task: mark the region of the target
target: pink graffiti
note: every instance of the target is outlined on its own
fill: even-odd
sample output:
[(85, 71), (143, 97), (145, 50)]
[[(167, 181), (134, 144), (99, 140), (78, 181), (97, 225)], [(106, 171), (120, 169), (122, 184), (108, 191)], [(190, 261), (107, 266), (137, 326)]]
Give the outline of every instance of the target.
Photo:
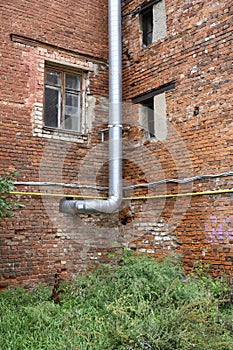
[(218, 221), (216, 216), (211, 216), (207, 221), (205, 225), (205, 229), (208, 234), (208, 238), (207, 242), (210, 243), (223, 243), (227, 240), (233, 240), (233, 216), (231, 215), (218, 224)]

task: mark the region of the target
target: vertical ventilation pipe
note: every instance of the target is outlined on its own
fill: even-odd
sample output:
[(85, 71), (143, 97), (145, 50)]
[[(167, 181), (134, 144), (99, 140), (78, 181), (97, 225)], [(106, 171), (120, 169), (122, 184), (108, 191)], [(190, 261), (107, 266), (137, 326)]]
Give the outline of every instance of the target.
[(121, 0), (109, 0), (108, 3), (109, 39), (109, 195), (107, 200), (61, 200), (60, 205), (60, 212), (75, 214), (89, 212), (95, 212), (112, 213), (118, 209), (122, 200), (122, 101), (121, 62)]

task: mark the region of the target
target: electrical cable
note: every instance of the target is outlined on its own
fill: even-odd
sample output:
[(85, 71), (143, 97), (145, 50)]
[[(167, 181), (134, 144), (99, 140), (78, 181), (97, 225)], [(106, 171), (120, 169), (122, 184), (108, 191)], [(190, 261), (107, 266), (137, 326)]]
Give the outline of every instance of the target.
[(70, 188), (79, 189), (92, 189), (101, 191), (105, 191), (108, 190), (108, 187), (97, 186), (91, 185), (87, 185), (69, 184), (65, 183), (47, 182), (24, 182), (20, 181), (20, 182), (17, 181), (13, 183), (16, 186), (22, 186), (20, 185), (29, 186), (46, 186)]
[[(127, 186), (123, 187), (123, 190), (126, 190), (142, 188), (150, 188), (158, 186), (162, 184), (169, 183), (173, 183), (184, 184), (189, 182), (193, 182), (198, 180), (207, 179), (217, 178), (229, 176), (233, 176), (233, 172), (227, 172), (218, 174), (214, 174), (198, 175), (193, 177), (181, 179), (166, 179), (149, 183), (145, 183)], [(211, 195), (227, 193), (233, 193), (233, 189), (224, 189), (220, 190), (198, 192), (184, 193), (169, 194), (165, 194), (150, 196), (140, 196), (124, 197), (123, 200), (130, 200), (149, 199), (170, 198), (175, 197), (190, 196), (207, 195)], [(105, 191), (108, 190), (108, 187), (95, 186), (89, 185), (82, 185), (61, 183), (47, 182), (14, 182), (15, 186), (23, 185), (32, 186), (54, 186), (67, 188), (82, 189), (93, 189), (101, 191)], [(33, 192), (23, 191), (12, 191), (8, 194), (17, 195), (26, 195), (37, 196), (58, 197), (90, 199), (107, 199), (107, 197), (95, 196), (78, 195), (74, 194), (54, 193)]]
[[(169, 183), (173, 183), (184, 184), (189, 182), (193, 182), (198, 180), (207, 179), (218, 178), (230, 176), (233, 176), (233, 171), (229, 171), (231, 172), (226, 172), (218, 174), (212, 174), (198, 175), (193, 177), (181, 179), (166, 179), (149, 183), (144, 183), (132, 185), (127, 186), (123, 187), (123, 190), (135, 189), (140, 188), (150, 188), (155, 187), (162, 184)], [(92, 189), (101, 191), (105, 191), (108, 190), (108, 187), (97, 186), (93, 185), (87, 185), (69, 184), (65, 183), (45, 182), (14, 182), (15, 187), (16, 186), (22, 185), (31, 186), (54, 186), (67, 188), (84, 189)]]
[(193, 182), (197, 180), (207, 179), (212, 178), (222, 177), (229, 176), (233, 176), (233, 172), (227, 172), (225, 173), (217, 174), (199, 175), (193, 177), (181, 179), (166, 179), (150, 183), (146, 184), (141, 184), (124, 187), (123, 189), (130, 189), (141, 188), (139, 187), (145, 188), (143, 187), (149, 188), (157, 186), (161, 184), (169, 183), (173, 183), (184, 184), (189, 182)]

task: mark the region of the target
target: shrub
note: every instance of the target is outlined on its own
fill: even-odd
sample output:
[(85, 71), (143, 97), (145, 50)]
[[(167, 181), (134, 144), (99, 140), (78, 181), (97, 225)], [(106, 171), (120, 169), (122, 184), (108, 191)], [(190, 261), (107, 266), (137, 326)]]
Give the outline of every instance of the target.
[(219, 307), (219, 300), (212, 292), (212, 287), (207, 282), (204, 286), (199, 279), (185, 279), (178, 260), (166, 259), (162, 262), (157, 262), (146, 256), (132, 256), (128, 254), (119, 257), (116, 264), (102, 265), (94, 271), (77, 276), (75, 283), (65, 283), (59, 287), (64, 291), (60, 295), (61, 304), (55, 304), (49, 300), (50, 291), (46, 287), (41, 287), (29, 292), (25, 292), (21, 289), (4, 291), (0, 296), (0, 307), (1, 315), (0, 348), (4, 350), (16, 349), (58, 350), (62, 349), (71, 350), (102, 350), (106, 349), (133, 350), (192, 350), (229, 350), (233, 348), (233, 339), (231, 331), (227, 323), (232, 322), (233, 309), (231, 304), (225, 310), (223, 305)]

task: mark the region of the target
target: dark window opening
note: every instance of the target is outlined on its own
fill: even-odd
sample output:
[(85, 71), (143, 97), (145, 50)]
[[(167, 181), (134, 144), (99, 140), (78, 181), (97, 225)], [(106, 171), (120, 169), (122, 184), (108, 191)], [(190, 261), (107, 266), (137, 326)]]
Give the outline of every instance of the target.
[(141, 16), (142, 30), (142, 35), (143, 45), (147, 46), (151, 44), (153, 40), (153, 7), (150, 7), (150, 8), (143, 12), (142, 12)]
[(44, 121), (46, 126), (57, 128), (58, 126), (58, 120), (59, 92), (50, 88), (46, 87), (45, 90), (45, 98), (44, 117)]
[(155, 136), (155, 132), (154, 115), (154, 101), (153, 97), (142, 102), (142, 106), (146, 107), (145, 108), (145, 112), (147, 120), (148, 133), (150, 137), (154, 137)]

